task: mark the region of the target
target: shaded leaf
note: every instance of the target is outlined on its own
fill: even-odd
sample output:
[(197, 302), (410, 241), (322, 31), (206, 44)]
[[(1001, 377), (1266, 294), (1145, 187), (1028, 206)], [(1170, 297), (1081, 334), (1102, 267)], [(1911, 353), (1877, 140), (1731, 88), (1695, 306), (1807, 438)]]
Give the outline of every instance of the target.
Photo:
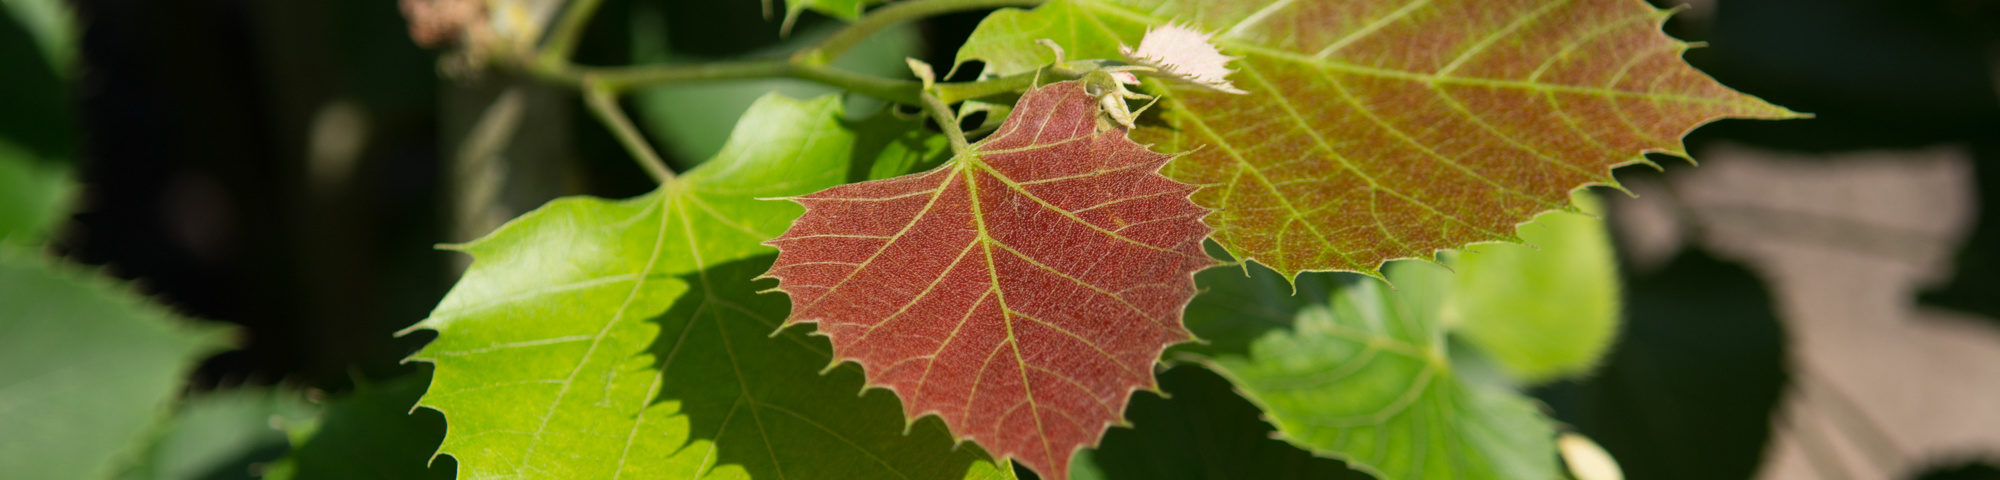
[(850, 21), (859, 17), (866, 6), (870, 4), (881, 3), (888, 0), (785, 0), (786, 8), (786, 15), (783, 22), (783, 30), (788, 32), (805, 10), (812, 10), (833, 17)]
[(463, 247), (476, 261), (430, 317), (413, 327), (438, 330), (439, 337), (414, 358), (436, 364), (435, 378), (420, 404), (445, 412), (449, 428), (440, 452), (457, 458), (461, 478), (777, 478), (817, 471), (836, 478), (1010, 478), (1011, 468), (988, 461), (978, 449), (954, 447), (947, 434), (935, 425), (906, 432), (893, 397), (882, 393), (857, 397), (863, 381), (852, 369), (815, 377), (831, 360), (825, 341), (796, 330), (773, 336), (786, 312), (783, 297), (755, 293), (768, 286), (748, 281), (776, 251), (759, 243), (781, 232), (802, 209), (788, 202), (757, 200), (807, 193), (843, 182), (858, 133), (844, 128), (837, 97), (801, 102), (773, 95), (752, 106), (718, 157), (639, 198), (617, 201), (588, 198), (562, 198), (509, 223), (487, 237)]
[(291, 452), (268, 469), (264, 478), (270, 480), (358, 479), (363, 478), (387, 480), (452, 479), (454, 462), (449, 458), (432, 458), (445, 434), (445, 421), (437, 411), (413, 408), (429, 383), (429, 372), (420, 372), (378, 383), (358, 382), (357, 391), (328, 401), (318, 418), (285, 424), (292, 445)]
[(1140, 129), (1134, 137), (1168, 151), (1188, 152), (1164, 171), (1174, 179), (1206, 186), (1194, 199), (1218, 212), (1207, 219), (1218, 241), (1238, 258), (1264, 263), (1291, 277), (1302, 271), (1375, 272), (1387, 259), (1428, 258), (1438, 251), (1480, 242), (1515, 240), (1514, 227), (1543, 211), (1564, 208), (1570, 191), (1586, 184), (1614, 184), (1610, 168), (1643, 161), (1647, 151), (1685, 156), (1680, 140), (1691, 128), (1721, 118), (1791, 118), (1797, 115), (1722, 86), (1679, 59), (1689, 46), (1658, 31), (1668, 14), (1637, 0), (1288, 0), (1195, 2), (1174, 0), (1059, 0), (1030, 11), (1002, 11), (985, 20), (957, 56), (960, 61), (986, 60), (990, 76), (1029, 71), (1054, 59), (1032, 40), (1054, 38), (1073, 59), (1117, 59), (1119, 45), (1137, 45), (1146, 28), (1178, 20), (1212, 31), (1225, 54), (1242, 56), (1232, 80), (1249, 95), (1217, 93), (1186, 86), (1173, 87), (1161, 105), (1168, 128)]
[(72, 271), (18, 249), (0, 246), (0, 329), (0, 433), (0, 470), (10, 478), (61, 479), (107, 478), (132, 462), (150, 427), (166, 414), (188, 368), (220, 342), (216, 331), (178, 326), (172, 315), (105, 279)]
[[(1451, 306), (1445, 320), (1452, 330), (1485, 353), (1513, 378), (1532, 384), (1587, 373), (1608, 350), (1619, 327), (1619, 278), (1608, 232), (1602, 219), (1566, 212), (1547, 212), (1519, 230), (1527, 245), (1510, 244), (1482, 245), (1454, 257), (1456, 275)], [(1600, 212), (1595, 197), (1579, 193), (1574, 202), (1590, 212)]]
[(76, 187), (67, 172), (67, 166), (60, 163), (41, 161), (33, 155), (0, 138), (0, 242), (27, 245), (37, 244), (46, 239), (67, 215), (69, 201)]
[(894, 390), (903, 400), (908, 418), (938, 415), (959, 438), (974, 440), (1001, 458), (1016, 458), (1049, 478), (1064, 479), (1072, 451), (1096, 441), (1108, 425), (1118, 423), (1132, 390), (1153, 387), (1152, 367), (1165, 346), (1190, 339), (1179, 318), (1193, 291), (1192, 273), (1213, 263), (1199, 248), (1208, 229), (1198, 221), (1207, 212), (1187, 200), (1193, 188), (1158, 175), (1156, 170), (1169, 159), (1127, 139), (1122, 129), (1100, 130), (1098, 103), (1076, 82), (1062, 82), (1028, 92), (999, 131), (940, 169), (921, 174), (841, 186), (793, 199), (808, 210), (784, 235), (770, 242), (782, 251), (769, 276), (779, 278), (794, 307), (788, 323), (815, 323), (832, 340), (836, 359), (861, 364), (872, 386)]
[(1538, 389), (1537, 395), (1553, 406), (1558, 418), (1599, 443), (1619, 462), (1630, 480), (1754, 478), (1762, 468), (1774, 436), (1772, 419), (1786, 393), (1798, 390), (1786, 368), (1793, 352), (1772, 291), (1752, 269), (1717, 258), (1701, 248), (1687, 248), (1656, 272), (1630, 277), (1623, 309), (1626, 321), (1614, 347), (1597, 372), (1587, 379), (1558, 382)]
[(34, 38), (34, 42), (42, 51), (42, 56), (48, 63), (51, 70), (67, 75), (75, 58), (78, 39), (73, 12), (68, 3), (61, 0), (0, 0), (0, 8), (8, 11), (13, 19)]
[[(1346, 460), (1354, 468), (1387, 480), (1422, 479), (1522, 479), (1557, 478), (1554, 432), (1530, 401), (1506, 389), (1470, 382), (1459, 372), (1458, 360), (1447, 352), (1444, 332), (1437, 315), (1450, 286), (1450, 274), (1438, 266), (1401, 261), (1386, 269), (1395, 291), (1378, 281), (1364, 280), (1341, 288), (1328, 304), (1310, 304), (1299, 310), (1290, 330), (1271, 330), (1252, 344), (1248, 354), (1195, 358), (1230, 380), (1245, 397), (1262, 409), (1284, 439), (1316, 453)], [(1280, 276), (1265, 270), (1260, 276)]]
[[(1338, 460), (1316, 457), (1309, 452), (1272, 437), (1273, 427), (1260, 418), (1261, 411), (1233, 391), (1229, 382), (1206, 369), (1183, 365), (1158, 375), (1162, 388), (1169, 398), (1144, 395), (1134, 398), (1127, 413), (1134, 427), (1110, 429), (1101, 445), (1089, 456), (1101, 478), (1108, 480), (1146, 479), (1167, 480), (1237, 479), (1248, 480), (1366, 480), (1368, 475), (1348, 469)], [(1072, 479), (1081, 479), (1077, 468), (1072, 468)]]
[[(774, 91), (797, 98), (808, 98), (842, 92), (837, 88), (796, 79), (758, 79), (754, 80), (657, 86), (636, 92), (634, 103), (648, 130), (676, 158), (690, 164), (713, 156), (727, 139), (733, 120), (740, 117), (757, 98)], [(910, 77), (904, 58), (921, 55), (922, 33), (914, 26), (906, 25), (886, 29), (866, 39), (833, 63), (835, 68), (862, 74), (892, 78)], [(657, 40), (666, 36), (664, 22), (656, 18), (646, 18), (645, 14), (659, 15), (642, 9), (633, 19), (635, 56), (638, 61), (660, 63), (694, 63), (704, 59), (667, 52)], [(750, 53), (745, 57), (777, 57), (809, 46), (838, 30), (829, 27), (804, 30), (775, 45)], [(868, 112), (859, 102), (873, 100), (857, 96), (849, 111)], [(940, 135), (937, 144), (941, 152), (945, 145)], [(910, 120), (911, 130), (921, 123)]]
[[(0, 142), (9, 142), (45, 161), (63, 162), (75, 156), (78, 144), (70, 86), (64, 72), (53, 66), (65, 62), (49, 58), (47, 52), (36, 47), (43, 44), (40, 40), (39, 22), (60, 20), (38, 17), (39, 12), (65, 8), (56, 0), (3, 0), (0, 9), (0, 72), (5, 72), (6, 88), (0, 90), (0, 123)], [(68, 26), (60, 23), (50, 23), (51, 26)]]
[(265, 390), (230, 390), (198, 394), (187, 399), (141, 454), (137, 463), (118, 477), (123, 480), (218, 480), (259, 478), (255, 473), (266, 463), (283, 457), (290, 448), (282, 426), (309, 421), (317, 410), (294, 393)]
[[(1235, 267), (1209, 269), (1196, 274), (1199, 293), (1190, 303), (1185, 314), (1186, 326), (1204, 342), (1176, 345), (1172, 351), (1198, 354), (1203, 356), (1248, 355), (1252, 343), (1274, 330), (1290, 330), (1298, 311), (1314, 305), (1326, 305), (1345, 277), (1333, 275), (1305, 275), (1292, 279), (1250, 264), (1241, 264)], [(1209, 251), (1217, 257), (1228, 259), (1226, 253), (1211, 244)]]

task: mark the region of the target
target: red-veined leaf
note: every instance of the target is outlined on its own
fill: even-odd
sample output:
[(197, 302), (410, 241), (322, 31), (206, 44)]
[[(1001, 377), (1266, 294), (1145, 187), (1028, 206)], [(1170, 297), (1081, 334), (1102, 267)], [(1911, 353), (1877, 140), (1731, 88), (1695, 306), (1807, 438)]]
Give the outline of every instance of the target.
[(1130, 140), (1122, 129), (1100, 127), (1098, 103), (1073, 81), (1031, 90), (995, 134), (939, 169), (927, 173), (840, 186), (795, 199), (807, 212), (782, 236), (768, 243), (782, 251), (771, 272), (794, 303), (790, 323), (815, 323), (832, 341), (836, 361), (853, 361), (865, 368), (870, 385), (897, 391), (910, 418), (939, 415), (958, 438), (974, 440), (999, 458), (1015, 458), (1051, 479), (1064, 479), (1072, 452), (1099, 439), (1107, 425), (1122, 422), (1122, 412), (1132, 390), (1156, 387), (1152, 368), (1164, 347), (1192, 338), (1181, 322), (1182, 310), (1194, 292), (1192, 273), (1214, 263), (1200, 248), (1210, 230), (1199, 221), (1207, 212), (1188, 199), (1194, 188), (1156, 173), (1170, 159)]

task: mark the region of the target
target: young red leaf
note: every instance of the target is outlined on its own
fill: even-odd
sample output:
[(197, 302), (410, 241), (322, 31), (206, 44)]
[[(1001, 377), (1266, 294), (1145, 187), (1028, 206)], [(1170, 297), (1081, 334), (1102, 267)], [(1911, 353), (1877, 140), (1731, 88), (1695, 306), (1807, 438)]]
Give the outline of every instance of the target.
[(1098, 440), (1109, 424), (1118, 423), (1132, 390), (1156, 387), (1151, 369), (1164, 347), (1193, 338), (1181, 323), (1182, 310), (1194, 292), (1192, 273), (1214, 263), (1200, 248), (1210, 229), (1200, 222), (1208, 212), (1188, 199), (1195, 188), (1156, 173), (1170, 159), (1130, 140), (1123, 129), (1099, 130), (1098, 102), (1073, 81), (1029, 91), (997, 132), (941, 168), (927, 173), (840, 186), (794, 199), (807, 210), (784, 235), (767, 243), (782, 250), (770, 272), (793, 301), (790, 323), (814, 323), (832, 340), (836, 361), (853, 361), (864, 367), (871, 386), (896, 391), (910, 419), (939, 415), (959, 438), (974, 440), (1001, 459), (1013, 458), (1055, 480), (1065, 479), (1071, 453)]
[(1179, 21), (1208, 34), (1230, 61), (1230, 84), (1250, 93), (1239, 95), (1173, 83), (1156, 108), (1168, 128), (1136, 130), (1138, 139), (1187, 154), (1164, 170), (1172, 179), (1210, 186), (1194, 195), (1197, 204), (1218, 210), (1206, 222), (1217, 229), (1214, 239), (1237, 259), (1252, 260), (1292, 277), (1303, 271), (1349, 271), (1373, 274), (1388, 259), (1433, 258), (1436, 252), (1484, 242), (1518, 241), (1517, 226), (1548, 210), (1568, 208), (1570, 192), (1587, 185), (1616, 185), (1612, 168), (1646, 161), (1647, 152), (1688, 156), (1680, 139), (1696, 127), (1721, 118), (1785, 119), (1802, 116), (1723, 86), (1680, 58), (1692, 46), (1660, 32), (1672, 10), (1657, 10), (1641, 0), (1051, 0), (1031, 11), (1001, 10), (984, 20), (957, 55), (960, 61), (983, 60), (990, 77), (1030, 72), (1054, 59), (1051, 49), (1033, 48), (1035, 39), (1052, 39), (1073, 59), (1122, 58), (1121, 45), (1140, 45), (1147, 31)]

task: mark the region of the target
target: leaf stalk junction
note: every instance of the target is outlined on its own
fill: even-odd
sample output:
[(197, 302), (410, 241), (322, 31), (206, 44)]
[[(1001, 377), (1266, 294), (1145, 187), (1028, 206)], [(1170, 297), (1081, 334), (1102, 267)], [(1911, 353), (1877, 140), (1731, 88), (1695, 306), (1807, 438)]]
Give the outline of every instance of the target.
[(1005, 7), (1034, 7), (1047, 0), (912, 0), (893, 3), (870, 12), (820, 42), (783, 59), (730, 61), (688, 64), (665, 64), (607, 67), (581, 66), (570, 61), (582, 32), (603, 0), (570, 0), (537, 51), (527, 56), (494, 58), (496, 66), (517, 70), (544, 81), (578, 88), (592, 114), (607, 126), (645, 171), (661, 184), (676, 177), (618, 104), (621, 95), (648, 86), (766, 78), (792, 78), (819, 83), (895, 103), (920, 106), (938, 121), (956, 153), (964, 152), (968, 143), (948, 105), (961, 101), (1027, 90), (1037, 81), (1061, 80), (1062, 72), (1036, 72), (969, 82), (925, 83), (867, 75), (834, 68), (831, 63), (870, 36), (890, 26), (947, 13)]

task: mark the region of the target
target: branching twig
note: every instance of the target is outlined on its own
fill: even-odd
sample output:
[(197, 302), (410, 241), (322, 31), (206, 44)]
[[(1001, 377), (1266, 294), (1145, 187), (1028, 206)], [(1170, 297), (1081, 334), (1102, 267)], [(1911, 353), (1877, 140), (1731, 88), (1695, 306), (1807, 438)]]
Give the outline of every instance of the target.
[(619, 94), (651, 85), (765, 78), (793, 78), (820, 83), (896, 103), (923, 105), (940, 123), (957, 154), (968, 148), (966, 138), (946, 104), (1024, 90), (1039, 76), (1033, 73), (973, 82), (936, 84), (929, 92), (917, 82), (871, 76), (832, 68), (830, 64), (862, 41), (885, 28), (905, 22), (953, 12), (1013, 6), (1026, 7), (1040, 5), (1048, 0), (912, 0), (895, 3), (871, 12), (817, 44), (785, 59), (723, 62), (686, 65), (652, 65), (625, 67), (580, 67), (570, 62), (581, 33), (602, 0), (571, 0), (533, 58), (497, 59), (501, 65), (514, 67), (543, 80), (579, 88), (595, 116), (607, 125), (650, 175), (664, 184), (675, 177), (617, 104)]
[(956, 117), (949, 106), (931, 91), (924, 91), (920, 95), (924, 107), (938, 124), (940, 128), (949, 140), (954, 156), (965, 154), (969, 149), (969, 145)]
[(955, 103), (961, 101), (1023, 91), (1033, 86), (1038, 79), (1043, 83), (1074, 79), (1052, 69), (1044, 68), (1036, 71), (979, 81), (965, 82), (940, 83), (936, 85), (938, 96), (944, 103)]
[(802, 63), (818, 65), (826, 65), (837, 59), (847, 51), (878, 31), (900, 23), (955, 12), (1014, 6), (1019, 7), (1038, 6), (1048, 0), (912, 0), (891, 4), (869, 13), (852, 24), (822, 41), (817, 45), (795, 55), (794, 59)]
[(535, 59), (538, 68), (561, 68), (569, 64), (569, 60), (575, 49), (583, 30), (603, 0), (570, 0), (560, 13), (557, 22), (544, 38), (544, 42)]
[(675, 174), (667, 167), (654, 149), (623, 112), (617, 102), (617, 95), (605, 87), (598, 79), (587, 78), (582, 81), (584, 99), (596, 117), (610, 128), (624, 146), (656, 181), (662, 184), (670, 182), (675, 178)]

